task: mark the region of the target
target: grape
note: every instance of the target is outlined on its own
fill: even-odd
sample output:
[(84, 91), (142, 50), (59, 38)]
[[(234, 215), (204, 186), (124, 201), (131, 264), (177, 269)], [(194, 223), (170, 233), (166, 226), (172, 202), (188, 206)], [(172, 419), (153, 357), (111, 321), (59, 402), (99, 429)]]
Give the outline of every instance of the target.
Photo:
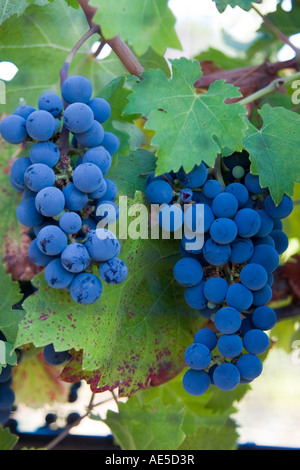
[(97, 204), (94, 216), (97, 221), (102, 223), (97, 227), (104, 227), (104, 223), (105, 221), (105, 225), (110, 225), (116, 222), (119, 217), (119, 209), (117, 205), (112, 201), (101, 201)]
[(238, 369), (242, 378), (247, 380), (251, 380), (251, 381), (258, 377), (262, 372), (262, 363), (260, 359), (255, 355), (247, 353), (240, 356), (238, 360), (237, 361), (236, 366)]
[(3, 366), (0, 375), (0, 384), (6, 383), (7, 382), (11, 379), (12, 375), (12, 368), (8, 363), (4, 368)]
[(31, 165), (31, 160), (27, 157), (19, 157), (14, 162), (11, 168), (10, 175), (10, 181), (13, 187), (18, 191), (24, 191), (25, 187), (24, 176), (25, 172), (30, 165)]
[(247, 311), (251, 306), (253, 302), (253, 295), (251, 291), (241, 283), (233, 283), (228, 289), (226, 295), (226, 302), (229, 307), (233, 307), (239, 311)]
[(281, 219), (273, 219), (274, 224), (273, 229), (274, 230), (282, 230), (283, 228), (283, 223)]
[(249, 289), (253, 291), (257, 291), (261, 289), (266, 285), (268, 278), (268, 274), (264, 267), (259, 264), (250, 262), (251, 263), (243, 267), (240, 274), (240, 279), (242, 284)]
[(54, 167), (59, 160), (60, 156), (60, 152), (58, 147), (53, 143), (48, 141), (46, 142), (39, 142), (33, 145), (29, 153), (30, 159), (32, 163), (41, 163), (49, 166), (50, 167)]
[(28, 256), (31, 262), (38, 266), (46, 266), (52, 259), (53, 261), (53, 257), (47, 255), (42, 252), (39, 248), (37, 244), (37, 239), (35, 238), (30, 244), (28, 248)]
[(206, 204), (194, 204), (186, 209), (185, 207), (184, 220), (185, 228), (192, 232), (196, 232), (201, 233), (206, 232), (210, 229), (211, 225), (215, 219), (212, 211), (210, 207)]
[(154, 204), (169, 204), (171, 201), (173, 197), (173, 192), (172, 188), (169, 183), (165, 182), (167, 181), (156, 180), (149, 184), (146, 188), (146, 197), (149, 203)]
[(42, 228), (39, 232), (37, 236), (37, 244), (40, 250), (45, 254), (52, 256), (59, 255), (64, 249), (67, 245), (67, 237), (65, 233), (61, 229), (55, 225), (49, 225)]
[(277, 321), (277, 317), (275, 312), (271, 307), (264, 305), (266, 306), (261, 306), (256, 308), (253, 313), (252, 317), (252, 321), (255, 327), (264, 331), (266, 331), (270, 330), (276, 325)]
[(270, 342), (269, 338), (265, 332), (260, 330), (261, 329), (252, 329), (245, 334), (243, 340), (244, 346), (247, 352), (255, 355), (259, 355), (262, 354), (268, 350), (270, 343)]
[(190, 202), (192, 200), (193, 194), (192, 190), (188, 188), (186, 188), (180, 191), (180, 197), (183, 203), (186, 204)]
[(218, 195), (213, 199), (212, 206), (212, 210), (216, 217), (233, 217), (236, 213), (238, 209), (238, 200), (233, 194), (224, 192)]
[(112, 159), (110, 154), (104, 147), (100, 146), (89, 149), (84, 153), (82, 161), (84, 163), (92, 163), (98, 166), (102, 172), (103, 175), (105, 175), (111, 166), (112, 162)]
[(99, 269), (99, 273), (102, 280), (109, 284), (114, 285), (122, 283), (126, 278), (128, 274), (128, 270), (124, 262), (118, 258), (113, 258), (110, 260), (102, 263)]
[(76, 102), (68, 106), (64, 112), (63, 119), (64, 124), (67, 129), (73, 133), (79, 133), (86, 132), (92, 125), (94, 120), (94, 116), (92, 111), (90, 107), (83, 103)]
[(272, 286), (274, 281), (274, 277), (272, 273), (268, 273), (268, 278), (267, 283), (270, 287)]
[(219, 277), (210, 277), (206, 282), (204, 288), (204, 294), (207, 300), (216, 304), (221, 303), (225, 300), (227, 291), (228, 289), (228, 285), (227, 281), (223, 278)]
[(261, 221), (260, 217), (256, 211), (248, 208), (244, 208), (239, 210), (236, 214), (233, 219), (237, 226), (238, 234), (241, 237), (250, 238), (257, 234), (259, 230), (261, 225)]
[(90, 101), (92, 94), (92, 86), (89, 80), (83, 76), (79, 76), (73, 75), (75, 76), (69, 76), (64, 82), (61, 89), (62, 96), (65, 101), (70, 104), (76, 102), (87, 103)]
[(275, 248), (275, 243), (272, 237), (268, 235), (267, 236), (262, 238), (258, 238), (254, 237), (253, 240), (253, 244), (254, 246), (261, 245), (268, 245), (274, 248)]
[(113, 201), (115, 200), (117, 195), (118, 189), (115, 183), (111, 180), (107, 178), (104, 178), (106, 185), (107, 188), (104, 194), (99, 200), (99, 201), (104, 200), (109, 200)]
[(250, 173), (247, 173), (244, 183), (250, 194), (263, 194), (265, 191), (266, 193), (266, 188), (262, 188), (260, 185), (259, 181), (259, 177)]
[(159, 180), (165, 181), (171, 183), (169, 184), (174, 184), (174, 181), (172, 177), (169, 173), (165, 173), (162, 175), (155, 176), (155, 171), (148, 175), (146, 179), (145, 186), (148, 186), (151, 182)]
[(42, 189), (38, 192), (36, 196), (35, 201), (36, 208), (41, 215), (48, 217), (53, 217), (57, 215), (64, 209), (65, 205), (65, 199), (64, 195), (62, 191), (56, 187), (51, 186)]
[(235, 166), (232, 170), (232, 176), (237, 179), (242, 179), (245, 174), (245, 169), (241, 166)]
[(26, 170), (24, 174), (24, 180), (26, 187), (32, 191), (37, 192), (46, 187), (53, 186), (55, 182), (55, 174), (52, 168), (47, 165), (40, 163), (36, 163), (29, 166)]
[(98, 277), (93, 274), (87, 273), (80, 273), (75, 276), (70, 286), (70, 293), (73, 300), (78, 304), (87, 305), (95, 303), (100, 297), (102, 293), (102, 286), (100, 281)]
[(3, 118), (0, 124), (0, 134), (4, 140), (11, 144), (19, 144), (25, 141), (28, 136), (26, 128), (26, 121), (23, 117), (13, 114), (15, 115), (10, 115)]
[(195, 396), (199, 396), (205, 394), (209, 388), (211, 383), (209, 375), (203, 371), (194, 370), (189, 368), (184, 374), (182, 382), (184, 390), (190, 395)]
[(32, 112), (27, 119), (26, 124), (26, 128), (27, 132), (32, 139), (38, 141), (47, 141), (52, 137), (55, 132), (56, 128), (56, 122), (54, 117), (49, 112), (42, 110)]
[(185, 230), (185, 232), (183, 233), (180, 245), (180, 250), (183, 250), (184, 257), (188, 256), (189, 255), (193, 256), (202, 253), (204, 238), (202, 234), (196, 234), (192, 232)]
[(205, 244), (203, 250), (203, 254), (206, 261), (210, 264), (214, 266), (219, 266), (223, 265), (228, 262), (229, 259), (231, 254), (231, 249), (229, 244), (222, 245), (218, 244), (211, 239), (208, 239)]
[(120, 243), (116, 236), (109, 230), (104, 228), (100, 228), (102, 229), (93, 230), (89, 233), (85, 245), (90, 255), (95, 261), (99, 261), (103, 262), (111, 259), (118, 255), (120, 251)]
[(24, 121), (26, 121), (29, 115), (36, 110), (35, 108), (29, 105), (21, 105), (15, 109), (13, 114), (16, 115), (20, 116), (26, 120)]
[(225, 188), (225, 192), (231, 194), (235, 196), (238, 202), (238, 207), (240, 208), (244, 206), (247, 202), (249, 198), (249, 193), (247, 189), (243, 184), (234, 182), (230, 184)]
[(211, 359), (211, 353), (208, 347), (203, 344), (199, 343), (194, 343), (187, 348), (185, 352), (184, 358), (187, 366), (195, 370), (202, 370), (209, 366)]
[(87, 205), (88, 201), (88, 195), (78, 190), (72, 182), (71, 184), (67, 185), (63, 190), (63, 194), (65, 198), (65, 205), (68, 210), (73, 211), (77, 211), (81, 210)]
[(176, 281), (180, 284), (185, 287), (190, 287), (194, 286), (198, 284), (202, 281), (203, 277), (203, 269), (200, 263), (196, 260), (192, 258), (183, 258), (176, 263), (173, 270), (173, 274)]
[(282, 219), (288, 217), (292, 211), (293, 209), (293, 201), (289, 196), (285, 195), (283, 197), (280, 203), (276, 206), (271, 196), (272, 195), (268, 195), (265, 201), (265, 209), (269, 216), (273, 218), (277, 218)]
[(49, 92), (40, 96), (39, 100), (38, 101), (38, 106), (39, 110), (43, 110), (48, 112), (54, 116), (55, 117), (59, 116), (63, 108), (63, 102), (61, 98), (57, 95), (55, 93)]
[(206, 181), (206, 182), (203, 187), (203, 193), (206, 197), (210, 199), (214, 199), (216, 196), (222, 192), (222, 187), (220, 183), (216, 180), (211, 179), (211, 180)]
[(44, 218), (37, 210), (35, 206), (35, 200), (33, 197), (29, 197), (22, 200), (17, 207), (16, 212), (16, 216), (18, 221), (23, 225), (27, 227), (37, 226), (43, 223)]
[(237, 332), (241, 326), (242, 319), (240, 313), (235, 308), (229, 307), (221, 307), (216, 314), (214, 321), (216, 327), (218, 331), (224, 334), (233, 334)]
[(251, 263), (256, 263), (264, 267), (268, 273), (275, 271), (279, 264), (279, 256), (275, 248), (268, 245), (258, 245), (254, 247), (253, 255), (250, 260)]
[(74, 274), (65, 269), (62, 263), (60, 258), (55, 258), (50, 261), (47, 265), (44, 272), (45, 279), (48, 285), (53, 288), (59, 289), (63, 289), (68, 287), (71, 283), (74, 277)]
[(255, 327), (253, 324), (251, 317), (247, 317), (242, 320), (242, 324), (240, 330), (241, 336), (245, 336), (245, 334), (249, 331), (253, 329), (255, 329)]
[(66, 420), (67, 426), (75, 426), (79, 424), (81, 417), (79, 413), (77, 412), (72, 412), (70, 413), (69, 413)]
[(11, 408), (8, 408), (4, 409), (0, 409), (0, 423), (3, 424), (4, 424), (9, 420), (12, 410)]
[(203, 186), (207, 179), (207, 169), (206, 165), (202, 162), (200, 165), (196, 165), (191, 172), (187, 173), (185, 172), (183, 168), (181, 168), (177, 174), (177, 178), (181, 185), (187, 188), (192, 189), (198, 188), (202, 186)]
[(76, 234), (81, 229), (82, 225), (82, 220), (80, 216), (80, 215), (75, 212), (70, 211), (63, 214), (59, 220), (59, 225), (60, 227), (65, 233), (70, 234)]
[(266, 284), (262, 289), (253, 292), (253, 305), (259, 307), (257, 306), (262, 306), (268, 304), (272, 298), (272, 290), (269, 284)]
[(68, 272), (73, 273), (78, 273), (83, 271), (89, 266), (90, 262), (90, 256), (85, 246), (79, 243), (71, 243), (62, 251), (61, 256), (61, 264)]
[(104, 131), (102, 126), (99, 122), (94, 120), (92, 124), (88, 130), (84, 132), (75, 134), (78, 144), (79, 144), (83, 147), (88, 148), (96, 147), (102, 145), (102, 143), (104, 135)]
[(184, 214), (180, 206), (173, 204), (175, 205), (164, 205), (159, 211), (159, 224), (162, 229), (168, 232), (174, 232), (178, 230), (182, 227), (184, 220)]
[(247, 169), (250, 167), (250, 163), (249, 154), (245, 151), (241, 151), (243, 152), (236, 152), (231, 155), (222, 158), (227, 168), (232, 169), (236, 166), (238, 165), (244, 167), (242, 168)]
[(104, 132), (103, 140), (102, 141), (101, 145), (103, 145), (106, 150), (112, 155), (116, 153), (119, 149), (120, 145), (120, 142), (117, 136), (114, 134), (110, 132)]
[(102, 172), (99, 167), (91, 163), (82, 163), (74, 169), (73, 174), (73, 183), (78, 190), (84, 193), (91, 193), (99, 188), (102, 182), (103, 178)]
[(274, 222), (268, 215), (265, 210), (258, 210), (256, 211), (260, 217), (261, 221), (261, 225), (259, 230), (256, 234), (256, 237), (258, 237), (262, 238), (268, 236), (271, 232), (273, 230)]
[(236, 237), (236, 238), (231, 244), (231, 252), (229, 260), (233, 263), (242, 264), (248, 261), (251, 257), (253, 253), (254, 247), (253, 248), (253, 243), (250, 238), (246, 238)]
[(220, 354), (221, 354), (226, 358), (233, 358), (237, 357), (242, 353), (243, 347), (244, 347), (243, 342), (240, 337), (236, 334), (234, 334), (228, 335), (224, 334), (219, 338), (218, 343), (218, 347)]
[(186, 303), (192, 308), (199, 310), (206, 308), (207, 304), (207, 301), (204, 295), (204, 289), (205, 283), (206, 282), (202, 281), (200, 283), (194, 286), (186, 288), (184, 294)]
[(237, 231), (238, 231), (236, 223), (232, 220), (227, 218), (219, 218), (214, 221), (210, 227), (210, 233), (211, 237), (216, 243), (223, 244), (229, 244), (234, 241), (237, 235)]
[(54, 366), (62, 364), (65, 362), (70, 360), (71, 356), (67, 350), (63, 351), (55, 351), (53, 344), (48, 344), (50, 345), (45, 346), (43, 350), (43, 356), (46, 362), (50, 365), (54, 365)]
[(274, 230), (270, 233), (270, 237), (274, 240), (275, 248), (278, 254), (280, 255), (284, 253), (287, 249), (289, 245), (289, 239), (287, 235), (281, 230)]
[(0, 386), (0, 410), (3, 410), (8, 409), (12, 407), (15, 401), (15, 395), (13, 391), (9, 386), (2, 384)]
[(108, 120), (111, 114), (111, 107), (109, 103), (105, 99), (98, 97), (92, 99), (87, 103), (93, 112), (94, 116), (94, 119), (102, 123)]
[(238, 368), (234, 364), (228, 363), (219, 364), (215, 369), (213, 373), (213, 381), (217, 388), (224, 391), (231, 391), (235, 389), (239, 385), (241, 377)]
[(212, 351), (217, 345), (218, 340), (216, 335), (214, 331), (208, 328), (203, 328), (196, 333), (194, 337), (194, 343), (200, 343), (205, 345), (208, 349)]
[(107, 192), (107, 183), (105, 178), (103, 178), (101, 183), (98, 189), (90, 193), (89, 194), (89, 198), (92, 199), (101, 200)]

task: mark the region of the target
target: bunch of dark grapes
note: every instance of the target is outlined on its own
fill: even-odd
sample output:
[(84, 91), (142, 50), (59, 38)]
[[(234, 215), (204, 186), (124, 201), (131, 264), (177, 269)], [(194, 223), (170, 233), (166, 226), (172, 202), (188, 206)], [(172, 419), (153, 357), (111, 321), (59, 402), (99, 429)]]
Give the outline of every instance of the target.
[[(49, 92), (41, 95), (38, 101), (38, 110), (28, 105), (19, 106), (12, 115), (5, 117), (0, 124), (0, 132), (4, 140), (12, 144), (23, 144), (28, 155), (17, 158), (11, 167), (10, 180), (12, 187), (22, 195), (22, 199), (17, 208), (16, 215), (19, 222), (31, 230), (33, 240), (29, 247), (28, 254), (30, 261), (41, 267), (45, 267), (45, 280), (52, 288), (69, 290), (70, 294), (74, 301), (80, 304), (94, 304), (102, 294), (102, 281), (111, 284), (118, 284), (124, 281), (127, 275), (127, 267), (118, 256), (121, 249), (119, 241), (112, 231), (97, 224), (104, 218), (102, 208), (114, 208), (113, 217), (118, 218), (118, 208), (114, 201), (117, 195), (117, 185), (105, 176), (112, 164), (112, 156), (118, 151), (120, 143), (116, 135), (110, 132), (105, 132), (102, 124), (109, 119), (111, 112), (110, 104), (102, 97), (92, 97), (92, 86), (89, 80), (81, 76), (69, 76), (62, 85), (62, 98), (55, 93)], [(68, 146), (68, 153), (61, 150), (61, 142), (67, 137)], [(99, 276), (93, 271), (94, 264), (98, 268)]]
[[(276, 312), (268, 305), (272, 297), (273, 274), (279, 264), (280, 256), (288, 248), (288, 238), (283, 229), (282, 219), (286, 218), (293, 210), (293, 200), (285, 194), (279, 205), (275, 204), (267, 188), (261, 188), (258, 176), (250, 172), (249, 156), (245, 151), (223, 158), (223, 165), (221, 182), (215, 178), (216, 173), (202, 162), (187, 174), (182, 168), (179, 172), (157, 176), (153, 173), (147, 177), (145, 194), (149, 203), (161, 205), (158, 216), (158, 221), (162, 229), (172, 232), (182, 228), (183, 235), (179, 247), (181, 258), (174, 266), (174, 279), (185, 288), (185, 300), (189, 306), (199, 311), (200, 315), (211, 320), (211, 328), (203, 328), (195, 334), (193, 343), (185, 351), (185, 362), (188, 368), (183, 378), (183, 386), (187, 393), (196, 396), (202, 395), (213, 385), (224, 391), (232, 391), (240, 384), (248, 384), (261, 375), (263, 369), (261, 357), (270, 347), (269, 332), (277, 322)], [(202, 234), (204, 241), (201, 248), (188, 245), (189, 240), (195, 241), (200, 234), (197, 227), (203, 227)], [(203, 204), (202, 225), (197, 222), (197, 204)]]

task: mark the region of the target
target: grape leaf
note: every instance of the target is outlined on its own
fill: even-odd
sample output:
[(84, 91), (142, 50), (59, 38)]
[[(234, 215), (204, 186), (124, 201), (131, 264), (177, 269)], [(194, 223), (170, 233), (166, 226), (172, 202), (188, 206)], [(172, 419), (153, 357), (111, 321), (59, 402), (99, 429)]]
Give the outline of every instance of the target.
[(262, 0), (255, 0), (257, 1), (249, 0), (214, 0), (218, 9), (221, 13), (225, 11), (228, 5), (234, 8), (237, 6), (244, 10), (248, 11), (251, 9), (252, 3), (262, 3)]
[[(71, 375), (85, 378), (99, 392), (119, 386), (121, 395), (127, 396), (147, 385), (163, 383), (176, 375), (184, 366), (184, 352), (203, 320), (199, 317), (198, 312), (189, 308), (185, 302), (183, 289), (174, 281), (173, 266), (179, 258), (178, 247), (178, 240), (128, 239), (122, 241), (122, 250), (120, 256), (128, 266), (129, 274), (123, 284), (114, 286), (104, 285), (102, 296), (96, 304), (88, 306), (80, 306), (72, 300), (68, 291), (53, 289), (46, 285), (42, 273), (33, 280), (39, 290), (24, 301), (24, 307), (26, 314), (20, 325), (16, 347), (32, 342), (37, 348), (53, 342), (57, 350), (73, 349), (78, 352), (78, 356), (63, 374), (64, 379)], [(137, 193), (134, 201), (128, 200), (128, 205), (146, 203), (141, 194)], [(135, 217), (129, 217), (130, 223), (136, 222)]]
[(244, 139), (244, 145), (250, 155), (252, 173), (259, 176), (261, 186), (269, 188), (271, 196), (276, 204), (279, 204), (284, 194), (291, 196), (293, 195), (294, 183), (300, 182), (300, 137), (299, 133), (300, 115), (282, 107), (272, 107), (266, 104), (258, 111), (263, 121), (262, 129), (257, 129), (251, 124)]
[(13, 382), (13, 388), (16, 398), (15, 403), (18, 404), (24, 403), (33, 408), (43, 407), (46, 402), (49, 406), (59, 403), (66, 403), (70, 390), (69, 385), (60, 380), (59, 376), (62, 366), (51, 366), (45, 362), (42, 352), (33, 352), (23, 353), (22, 360), (14, 369)]
[(10, 274), (6, 274), (5, 266), (1, 263), (0, 266), (0, 329), (4, 334), (7, 340), (14, 343), (17, 335), (18, 327), (19, 323), (23, 317), (23, 312), (16, 310), (11, 309), (14, 305), (22, 299), (22, 295), (20, 293), (19, 284), (15, 281), (13, 281)]
[(121, 446), (122, 450), (172, 450), (177, 449), (186, 437), (181, 428), (185, 413), (184, 406), (165, 405), (161, 402), (160, 398), (156, 398), (146, 404), (140, 404), (135, 396), (130, 398), (126, 403), (119, 403), (119, 412), (108, 411), (105, 422), (112, 432), (117, 444)]
[(0, 450), (5, 450), (3, 451), (9, 450), (13, 450), (19, 439), (18, 436), (12, 433), (11, 432), (8, 427), (4, 428), (0, 425)]
[(18, 17), (23, 14), (23, 13), (29, 5), (31, 3), (33, 3), (37, 5), (42, 6), (47, 4), (54, 0), (30, 0), (32, 1), (26, 0), (0, 0), (0, 25), (11, 16), (15, 15)]
[(167, 47), (177, 49), (181, 49), (181, 45), (174, 28), (175, 22), (175, 17), (168, 7), (168, 0), (146, 0), (142, 2), (139, 0), (120, 0), (117, 2), (113, 0), (91, 0), (90, 4), (97, 8), (93, 21), (101, 26), (101, 30), (104, 36), (109, 39), (119, 34), (123, 40), (128, 42), (138, 56), (144, 55), (149, 47), (150, 47), (159, 54), (163, 55)]
[(193, 84), (202, 75), (201, 68), (198, 61), (183, 58), (171, 60), (173, 75), (170, 80), (159, 70), (150, 70), (143, 73), (142, 80), (132, 86), (133, 93), (129, 97), (129, 102), (125, 109), (126, 113), (139, 113), (148, 118), (145, 127), (156, 132), (152, 142), (157, 148), (157, 174), (172, 171), (178, 171), (182, 165), (186, 171), (191, 171), (196, 164), (200, 164), (203, 159), (208, 165), (213, 165), (217, 154), (225, 147), (241, 149), (246, 127), (245, 116), (246, 108), (238, 103), (225, 104), (225, 100), (242, 96), (238, 89), (222, 80), (214, 82), (205, 94), (197, 94)]

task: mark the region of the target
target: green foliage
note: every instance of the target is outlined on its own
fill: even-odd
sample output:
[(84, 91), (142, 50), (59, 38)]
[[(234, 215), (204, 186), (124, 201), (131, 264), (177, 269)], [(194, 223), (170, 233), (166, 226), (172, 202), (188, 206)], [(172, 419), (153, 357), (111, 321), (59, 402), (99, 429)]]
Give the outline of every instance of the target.
[(299, 115), (288, 110), (282, 107), (272, 107), (265, 104), (259, 112), (263, 120), (263, 126), (259, 130), (253, 127), (249, 127), (247, 136), (244, 140), (244, 146), (249, 151), (251, 162), (251, 172), (259, 176), (262, 187), (268, 187), (273, 198), (276, 204), (279, 204), (284, 194), (292, 196), (295, 182), (300, 182), (300, 139), (298, 129), (299, 129), (300, 119)]
[(177, 49), (181, 49), (181, 45), (174, 28), (175, 22), (175, 18), (168, 6), (168, 0), (146, 0), (141, 2), (140, 0), (121, 0), (117, 2), (113, 0), (91, 0), (90, 5), (97, 7), (97, 11), (93, 19), (94, 22), (101, 25), (101, 29), (104, 37), (110, 39), (119, 34), (123, 40), (127, 41), (130, 46), (133, 47), (135, 53), (139, 56), (143, 55), (150, 47), (159, 54), (163, 55), (167, 47)]
[(225, 11), (228, 6), (230, 6), (235, 9), (236, 5), (244, 10), (248, 11), (251, 9), (252, 3), (260, 3), (263, 1), (261, 0), (257, 0), (254, 2), (251, 0), (214, 0), (218, 9), (221, 13)]
[(10, 432), (11, 431), (7, 428), (3, 429), (1, 425), (0, 428), (0, 450), (5, 451), (9, 450), (13, 450), (18, 441), (18, 437), (14, 434)]
[(129, 113), (139, 113), (147, 116), (147, 122), (144, 128), (156, 131), (152, 142), (157, 148), (157, 174), (162, 174), (172, 170), (176, 172), (182, 165), (186, 171), (190, 171), (203, 160), (209, 165), (213, 165), (217, 154), (226, 147), (242, 150), (242, 140), (247, 126), (245, 118), (246, 111), (244, 107), (237, 103), (225, 104), (225, 100), (239, 97), (240, 93), (237, 88), (221, 80), (212, 83), (207, 93), (198, 95), (194, 87), (194, 83), (202, 74), (199, 62), (182, 58), (171, 61), (173, 72), (172, 78), (168, 79), (161, 70), (149, 70), (143, 74), (143, 79), (132, 87), (133, 92), (129, 97), (129, 103), (124, 110)]

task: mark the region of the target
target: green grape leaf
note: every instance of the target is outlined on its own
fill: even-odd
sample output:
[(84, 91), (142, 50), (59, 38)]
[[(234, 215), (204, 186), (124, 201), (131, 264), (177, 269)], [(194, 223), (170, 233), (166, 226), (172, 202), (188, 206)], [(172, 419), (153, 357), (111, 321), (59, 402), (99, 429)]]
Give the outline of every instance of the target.
[[(38, 275), (33, 281), (38, 290), (34, 294), (27, 298), (23, 304), (26, 314), (20, 325), (16, 346), (32, 343), (39, 348), (52, 342), (57, 350), (75, 349), (74, 360), (65, 369), (62, 376), (65, 380), (72, 376), (83, 377), (99, 392), (119, 386), (121, 396), (127, 396), (139, 389), (154, 384), (163, 383), (178, 374), (184, 366), (184, 351), (191, 342), (194, 334), (203, 322), (197, 311), (190, 309), (184, 301), (184, 290), (175, 281), (173, 275), (173, 266), (179, 258), (178, 240), (140, 239), (134, 232), (130, 238), (121, 239), (122, 249), (120, 257), (127, 265), (129, 274), (123, 284), (111, 286), (103, 283), (103, 293), (98, 302), (92, 305), (82, 306), (73, 301), (68, 291), (53, 289), (46, 285), (43, 274)], [(144, 197), (138, 192), (134, 200), (127, 200), (129, 211), (146, 209)], [(142, 220), (138, 211), (137, 216), (129, 216), (128, 233), (133, 231), (133, 225)], [(148, 216), (147, 212), (143, 224), (148, 231)], [(132, 202), (137, 205), (132, 207)]]
[[(237, 438), (236, 426), (233, 420), (230, 418), (236, 411), (232, 404), (240, 400), (247, 390), (247, 387), (241, 386), (229, 393), (222, 392), (214, 387), (211, 387), (204, 395), (196, 397), (187, 394), (183, 388), (182, 383), (183, 375), (187, 369), (170, 381), (157, 387), (138, 391), (136, 395), (141, 405), (146, 405), (156, 398), (159, 398), (165, 406), (181, 406), (185, 408), (185, 413), (182, 425), (182, 430), (186, 436), (179, 448), (183, 450), (204, 450), (208, 449), (213, 450), (231, 450), (236, 446)], [(226, 397), (221, 407), (218, 403), (218, 398), (222, 400), (224, 394)]]
[(18, 436), (12, 433), (11, 432), (8, 427), (4, 428), (0, 425), (0, 450), (5, 451), (9, 450), (13, 450), (19, 439)]
[[(13, 281), (10, 274), (6, 274), (5, 266), (0, 263), (0, 329), (4, 334), (8, 342), (14, 343), (17, 335), (19, 323), (24, 316), (24, 312), (16, 309), (12, 309), (13, 306), (19, 302), (22, 298), (20, 291), (19, 284), (15, 281)], [(11, 352), (9, 349), (5, 348), (6, 362), (10, 362), (7, 356)], [(6, 346), (9, 348), (9, 345)]]
[(250, 156), (252, 173), (259, 176), (261, 187), (268, 187), (271, 195), (275, 203), (279, 204), (284, 194), (292, 196), (294, 189), (294, 184), (300, 182), (300, 138), (299, 131), (300, 115), (282, 107), (272, 107), (266, 104), (258, 111), (263, 121), (262, 129), (257, 129), (253, 125), (249, 125), (247, 135), (244, 139), (244, 145)]
[(252, 0), (214, 0), (218, 9), (221, 13), (225, 11), (228, 6), (234, 8), (237, 6), (244, 10), (248, 11), (251, 9), (252, 3), (262, 3), (262, 0), (258, 0), (254, 1)]
[(12, 16), (15, 15), (18, 17), (22, 15), (31, 2), (37, 5), (43, 6), (54, 0), (0, 0), (0, 25), (6, 20)]
[(246, 108), (238, 103), (225, 104), (226, 100), (240, 97), (241, 95), (238, 89), (222, 80), (214, 82), (206, 93), (197, 94), (193, 84), (202, 74), (201, 68), (198, 61), (182, 58), (171, 61), (173, 73), (172, 79), (168, 79), (161, 70), (150, 70), (143, 73), (143, 79), (132, 86), (133, 93), (129, 97), (129, 103), (125, 108), (126, 113), (139, 113), (148, 118), (144, 128), (156, 131), (151, 143), (157, 147), (157, 174), (162, 174), (172, 170), (176, 172), (182, 165), (187, 172), (192, 170), (195, 165), (204, 161), (209, 165), (213, 165), (217, 155), (225, 147), (242, 149), (242, 139), (245, 135), (246, 125), (245, 118)]
[(168, 0), (146, 0), (142, 2), (139, 0), (120, 0), (116, 2), (113, 0), (91, 0), (90, 5), (97, 8), (97, 10), (93, 18), (94, 22), (101, 25), (101, 30), (105, 38), (110, 39), (119, 34), (123, 40), (127, 42), (138, 56), (144, 55), (149, 47), (150, 47), (159, 54), (163, 55), (167, 47), (177, 49), (181, 49), (181, 45), (174, 28), (175, 22), (175, 17), (168, 6)]
[(181, 428), (185, 413), (185, 406), (164, 405), (159, 398), (156, 398), (146, 404), (140, 404), (137, 398), (133, 396), (125, 403), (119, 403), (119, 409), (118, 413), (109, 410), (106, 417), (105, 422), (112, 432), (116, 442), (124, 450), (172, 450), (177, 449), (186, 437)]

